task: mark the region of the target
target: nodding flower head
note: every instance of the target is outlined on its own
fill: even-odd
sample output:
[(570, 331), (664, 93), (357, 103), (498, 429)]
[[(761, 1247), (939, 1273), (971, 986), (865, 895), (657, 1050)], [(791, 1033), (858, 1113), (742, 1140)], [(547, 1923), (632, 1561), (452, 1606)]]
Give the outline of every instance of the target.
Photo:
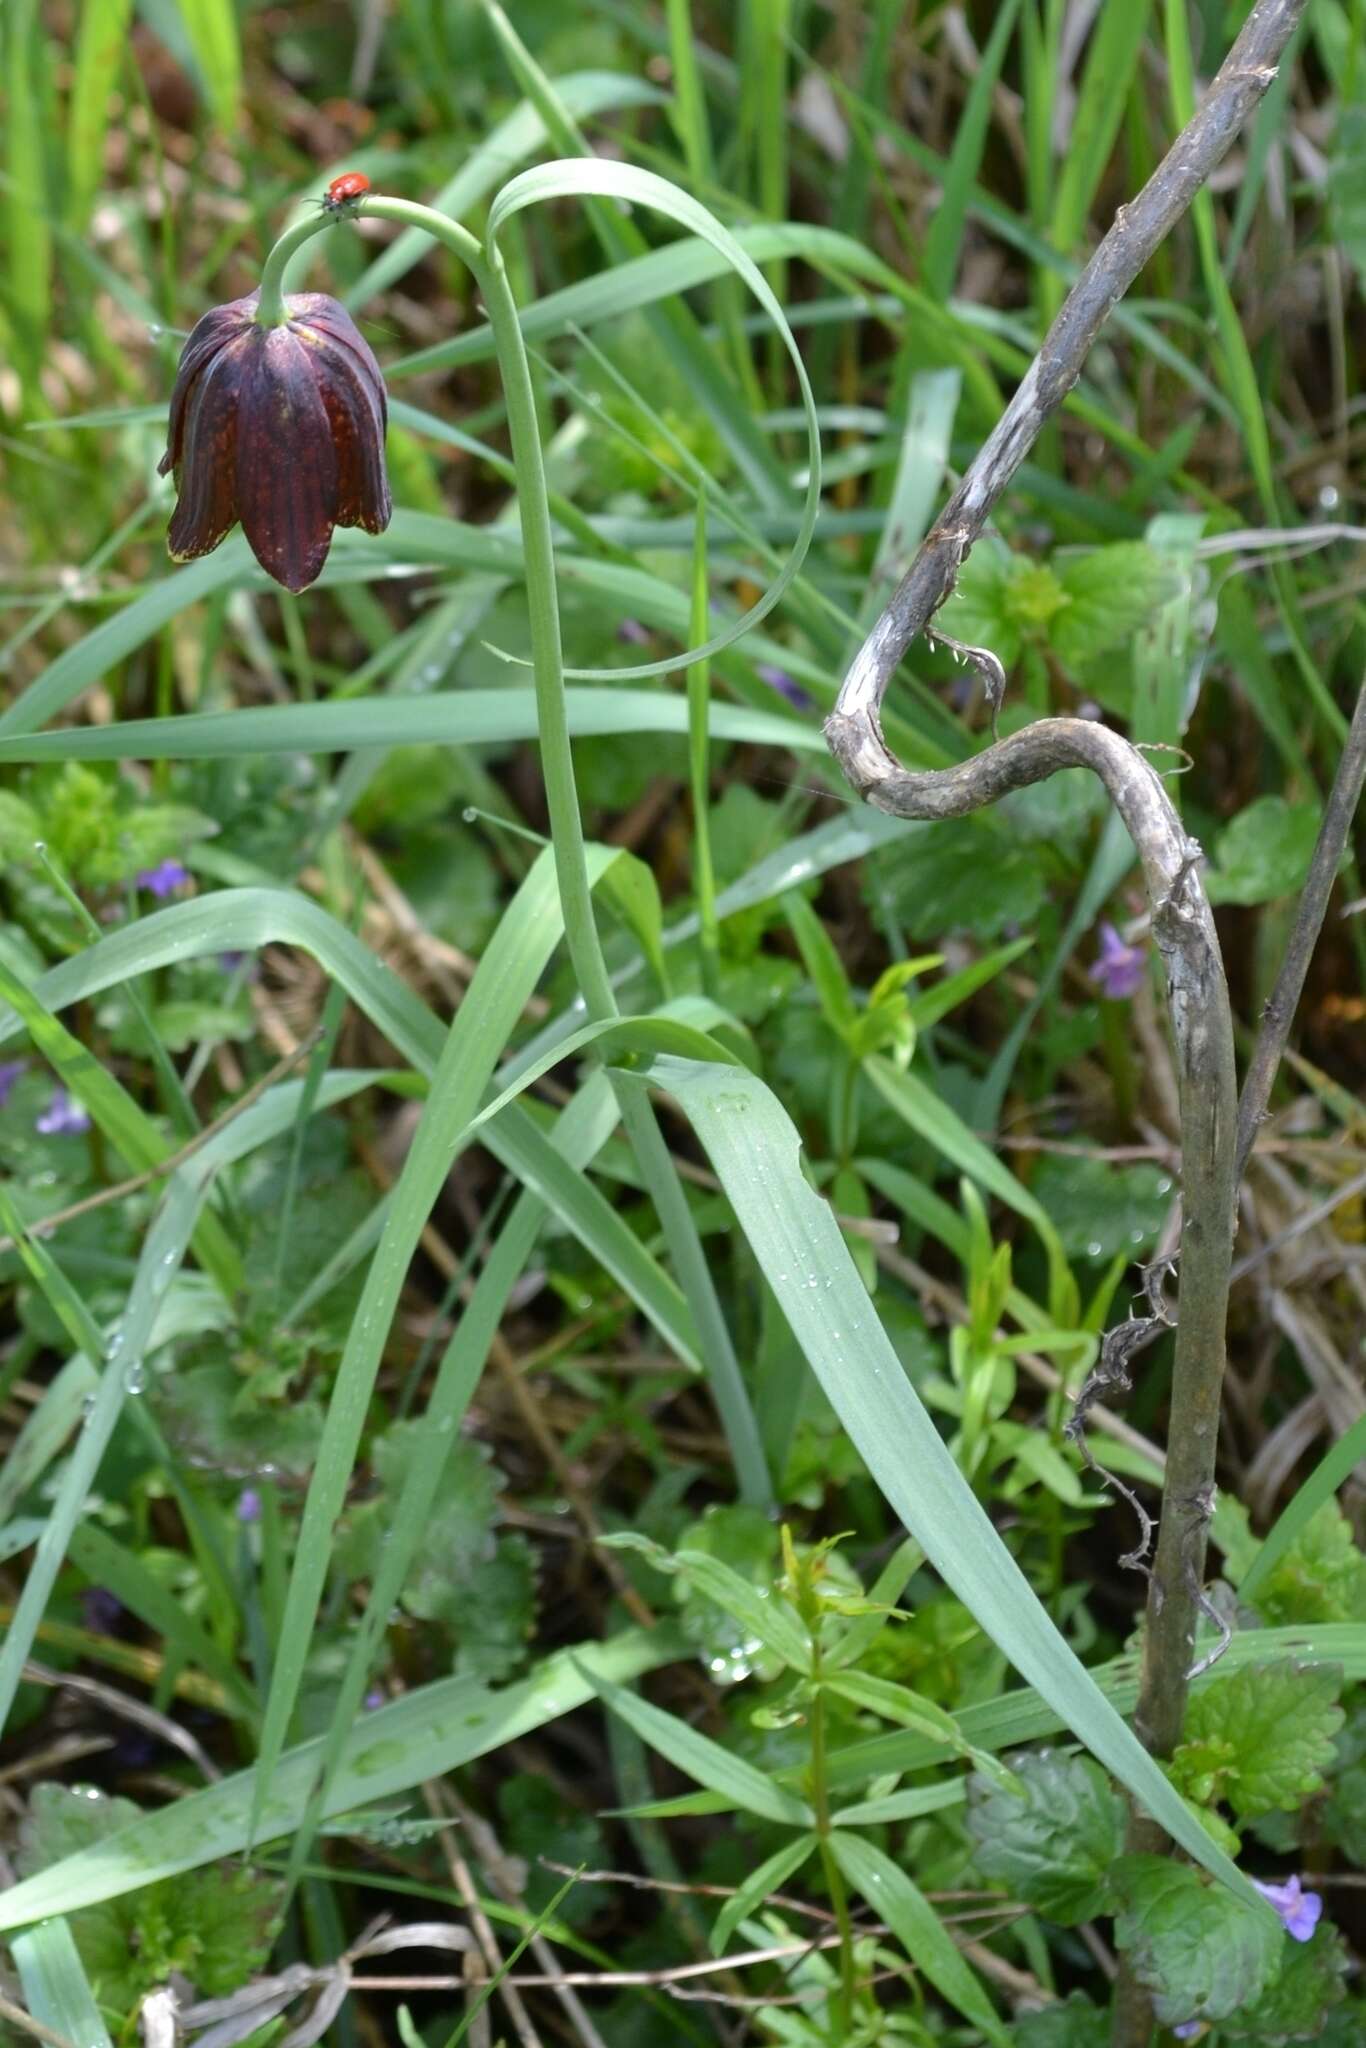
[(327, 295), (308, 293), (285, 298), (285, 320), (276, 327), (256, 320), (257, 293), (209, 310), (195, 326), (183, 350), (171, 402), (167, 450), (159, 473), (175, 472), (179, 495), (167, 538), (172, 559), (183, 561), (210, 553), (240, 518), (248, 543), (264, 571), (289, 590), (300, 592), (320, 575), (335, 526), (359, 526), (374, 534), (385, 530), (393, 510), (383, 456), (388, 407), (377, 359), (342, 306)]

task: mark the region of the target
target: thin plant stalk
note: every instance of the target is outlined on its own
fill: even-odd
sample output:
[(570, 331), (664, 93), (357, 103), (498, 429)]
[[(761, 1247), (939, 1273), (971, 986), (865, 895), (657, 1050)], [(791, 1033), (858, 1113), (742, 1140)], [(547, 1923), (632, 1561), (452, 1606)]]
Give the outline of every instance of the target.
[[(483, 246), (460, 224), (421, 204), (382, 195), (367, 195), (358, 205), (366, 214), (427, 231), (469, 267), (484, 302), (502, 375), (518, 494), (541, 760), (568, 951), (590, 1020), (609, 1020), (619, 1014), (594, 915), (568, 723), (552, 533), (539, 418), (527, 352), (501, 249)], [(648, 1096), (624, 1076), (615, 1084), (624, 1125), (646, 1186), (654, 1199), (679, 1279), (699, 1330), (719, 1416), (734, 1460), (738, 1493), (747, 1504), (771, 1506), (773, 1490), (758, 1428), (689, 1204)], [(262, 325), (285, 320), (284, 281), (290, 261), (311, 237), (334, 223), (327, 214), (299, 222), (279, 239), (263, 267), (257, 316)]]
[[(709, 711), (710, 661), (704, 659), (691, 664), (687, 677), (690, 782), (693, 812), (694, 888), (698, 909), (700, 950), (703, 987), (714, 1000), (719, 994), (719, 943), (715, 880), (710, 831)], [(705, 498), (698, 495), (694, 547), (692, 603), (689, 636), (691, 644), (699, 645), (705, 640), (708, 623), (707, 539)]]
[(1241, 1179), (1253, 1150), (1299, 1001), (1366, 779), (1366, 682), (1363, 678), (1347, 737), (1339, 761), (1279, 974), (1263, 1015), (1240, 1098), (1236, 1171)]

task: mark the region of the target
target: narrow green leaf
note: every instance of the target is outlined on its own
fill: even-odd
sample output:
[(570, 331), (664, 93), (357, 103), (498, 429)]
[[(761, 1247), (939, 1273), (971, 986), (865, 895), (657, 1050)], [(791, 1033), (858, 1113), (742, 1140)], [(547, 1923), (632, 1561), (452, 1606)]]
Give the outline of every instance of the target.
[(950, 2004), (979, 2027), (995, 2048), (1010, 2048), (1010, 2034), (995, 2013), (981, 1983), (952, 1940), (934, 1910), (903, 1869), (873, 1843), (858, 1835), (836, 1830), (830, 1839), (835, 1858), (847, 1880), (895, 1933), (916, 1966)]
[(782, 1789), (770, 1776), (682, 1721), (619, 1686), (600, 1678), (594, 1685), (603, 1702), (656, 1751), (697, 1784), (720, 1795), (736, 1807), (769, 1820), (801, 1828), (810, 1828), (814, 1817), (805, 1801)]
[[(479, 1105), (490, 1075), (563, 930), (553, 860), (549, 849), (540, 856), (497, 926), (452, 1024), (433, 1074), (431, 1089), (401, 1171), (337, 1371), (301, 1521), (261, 1736), (250, 1834), (253, 1840), (263, 1824), (274, 1776), (286, 1747), (341, 1511), (398, 1297), (427, 1219), (451, 1165), (453, 1147)], [(594, 879), (610, 857), (595, 848), (589, 858)]]
[(58, 2039), (73, 2044), (73, 2048), (111, 2048), (110, 2038), (65, 1918), (53, 1918), (15, 1937), (10, 1945), (29, 2014)]
[(762, 1905), (771, 1893), (775, 1892), (803, 1866), (817, 1846), (818, 1838), (813, 1832), (798, 1836), (762, 1862), (741, 1885), (719, 1912), (709, 1938), (709, 1947), (714, 1957), (722, 1954), (738, 1926)]
[(102, 179), (104, 147), (111, 96), (115, 90), (132, 12), (132, 0), (82, 0), (67, 124), (67, 222), (78, 234), (86, 226)]
[(875, 1313), (832, 1214), (801, 1173), (799, 1135), (773, 1093), (745, 1071), (664, 1060), (645, 1070), (645, 1079), (676, 1095), (712, 1161), (742, 1229), (825, 1393), (888, 1500), (939, 1572), (1014, 1664), (1072, 1729), (1185, 1849), (1245, 1899), (1257, 1895), (1196, 1820), (1055, 1628), (970, 1488), (924, 1409)]
[[(132, 1173), (159, 1166), (172, 1153), (170, 1144), (113, 1075), (52, 1014), (40, 994), (27, 988), (0, 960), (0, 1000), (11, 1007), (12, 1017), (6, 1021), (0, 1012), (0, 1034), (23, 1027), (74, 1098), (83, 1105)], [(240, 1283), (240, 1259), (220, 1221), (207, 1213), (195, 1227), (195, 1248), (205, 1268), (229, 1297)], [(90, 960), (99, 948), (90, 948), (68, 965)]]
[(992, 100), (1019, 9), (1019, 0), (1005, 0), (996, 7), (990, 32), (957, 123), (940, 195), (925, 242), (921, 265), (926, 285), (938, 300), (946, 301), (954, 285), (970, 198), (979, 171), (991, 117)]
[(176, 0), (195, 59), (200, 82), (215, 123), (230, 134), (238, 122), (242, 79), (242, 58), (236, 13), (231, 0)]
[[(676, 1631), (659, 1623), (649, 1631), (631, 1630), (604, 1643), (584, 1644), (545, 1658), (523, 1682), (495, 1690), (461, 1677), (419, 1687), (359, 1720), (347, 1737), (344, 1759), (326, 1803), (326, 1817), (376, 1804), (519, 1740), (593, 1698), (598, 1680), (623, 1684), (688, 1653), (688, 1646)], [(248, 1769), (133, 1822), (95, 1846), (0, 1892), (0, 1929), (19, 1927), (113, 1897), (246, 1849), (254, 1772)], [(319, 1738), (290, 1750), (282, 1757), (271, 1784), (265, 1818), (269, 1840), (285, 1839), (298, 1825), (318, 1769), (323, 1742)]]
[[(377, 747), (503, 743), (536, 737), (534, 693), (527, 687), (510, 687), (493, 690), (463, 690), (419, 698), (362, 698), (298, 704), (35, 732), (22, 723), (0, 735), (0, 763), (62, 759), (193, 759), (289, 752), (329, 753)], [(571, 735), (584, 737), (631, 733), (684, 733), (687, 729), (686, 699), (656, 692), (583, 688), (566, 691)], [(819, 729), (795, 718), (713, 702), (707, 719), (711, 737), (816, 752), (824, 748)], [(103, 672), (103, 656), (89, 658), (70, 692), (40, 706), (43, 717), (53, 716)], [(193, 571), (183, 570), (147, 595), (162, 591)], [(137, 641), (108, 651), (111, 664)], [(87, 647), (106, 630), (102, 626), (77, 645)], [(47, 671), (50, 679), (66, 656)], [(127, 609), (137, 611), (145, 597)]]
[(1082, 237), (1096, 192), (1118, 132), (1151, 13), (1146, 0), (1106, 0), (1090, 41), (1067, 146), (1059, 176), (1049, 236), (1060, 253), (1071, 255)]
[[(426, 203), (453, 220), (468, 220), (481, 201), (508, 175), (511, 168), (541, 150), (549, 135), (541, 113), (524, 99), (473, 146), (452, 178)], [(563, 75), (556, 79), (556, 89), (567, 110), (576, 118), (588, 118), (611, 109), (663, 103), (666, 95), (644, 80), (612, 72), (586, 71)], [(398, 234), (367, 267), (358, 280), (343, 296), (343, 303), (354, 312), (388, 289), (431, 252), (431, 238), (420, 229), (407, 229)]]
[(172, 1590), (148, 1570), (137, 1553), (118, 1543), (94, 1522), (88, 1519), (74, 1526), (66, 1548), (69, 1558), (94, 1584), (111, 1592), (129, 1612), (162, 1636), (181, 1662), (198, 1668), (220, 1685), (239, 1716), (253, 1726), (259, 1719), (259, 1709), (252, 1689), (235, 1664), (220, 1648)]
[(7, 221), (6, 302), (23, 355), (26, 378), (34, 378), (51, 316), (53, 257), (45, 158), (45, 116), (42, 74), (47, 48), (38, 0), (12, 0), (5, 20)]
[(626, 200), (662, 213), (717, 249), (749, 288), (776, 327), (796, 379), (807, 431), (807, 482), (801, 522), (780, 573), (762, 597), (724, 631), (681, 656), (610, 671), (565, 669), (565, 676), (593, 678), (609, 672), (625, 677), (645, 677), (717, 655), (759, 623), (778, 603), (799, 572), (815, 528), (821, 489), (821, 438), (815, 402), (801, 351), (771, 287), (737, 240), (702, 205), (663, 178), (626, 164), (580, 158), (551, 163), (523, 172), (502, 189), (490, 210), (487, 232), (489, 244), (494, 245), (503, 222), (527, 206), (572, 195), (599, 195)]
[(1366, 1414), (1356, 1420), (1337, 1443), (1327, 1452), (1284, 1509), (1261, 1546), (1248, 1572), (1238, 1584), (1239, 1597), (1246, 1603), (1254, 1603), (1257, 1594), (1311, 1520), (1366, 1458)]
[(887, 1102), (904, 1121), (955, 1167), (1035, 1226), (1046, 1243), (1057, 1239), (1044, 1209), (1007, 1168), (914, 1071), (903, 1072), (879, 1055), (864, 1061), (864, 1071)]

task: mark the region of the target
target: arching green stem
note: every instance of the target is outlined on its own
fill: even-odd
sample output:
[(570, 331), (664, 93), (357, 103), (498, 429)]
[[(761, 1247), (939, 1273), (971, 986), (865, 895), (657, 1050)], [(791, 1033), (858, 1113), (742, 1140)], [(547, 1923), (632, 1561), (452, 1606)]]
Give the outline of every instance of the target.
[[(476, 282), (491, 326), (504, 389), (517, 483), (541, 758), (567, 944), (583, 1002), (594, 1022), (619, 1014), (594, 916), (568, 725), (552, 533), (540, 431), (527, 351), (501, 251), (483, 245), (457, 223), (428, 207), (398, 198), (367, 193), (354, 211), (424, 230), (466, 264)], [(734, 1460), (739, 1491), (747, 1503), (771, 1505), (772, 1489), (759, 1431), (686, 1197), (649, 1101), (638, 1085), (623, 1080), (617, 1090), (623, 1121), (643, 1179), (657, 1207), (682, 1288), (696, 1321), (718, 1410)], [(335, 222), (325, 213), (290, 227), (271, 251), (263, 270), (258, 321), (274, 325), (285, 320), (283, 282), (288, 263), (312, 236)]]

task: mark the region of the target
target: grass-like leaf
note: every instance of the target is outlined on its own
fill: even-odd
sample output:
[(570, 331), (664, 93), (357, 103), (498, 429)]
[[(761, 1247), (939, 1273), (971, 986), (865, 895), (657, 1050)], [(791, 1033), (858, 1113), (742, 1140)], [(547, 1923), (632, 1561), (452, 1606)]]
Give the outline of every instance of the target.
[(1008, 1657), (1070, 1728), (1190, 1854), (1245, 1898), (1256, 1898), (1248, 1882), (1192, 1815), (1056, 1629), (973, 1493), (916, 1394), (874, 1311), (830, 1208), (812, 1191), (800, 1171), (798, 1134), (773, 1092), (742, 1070), (690, 1065), (664, 1059), (646, 1069), (649, 1080), (673, 1094), (684, 1107), (720, 1178), (748, 1240), (816, 1376), (884, 1494), (940, 1573)]
[(831, 1849), (846, 1879), (893, 1930), (918, 1969), (955, 2008), (978, 2027), (995, 2048), (1009, 2048), (1010, 2034), (994, 2011), (982, 1985), (925, 1898), (901, 1866), (865, 1837), (837, 1829), (831, 1836)]
[[(549, 1656), (518, 1684), (496, 1690), (459, 1677), (417, 1688), (360, 1720), (346, 1734), (343, 1763), (325, 1803), (328, 1817), (382, 1801), (522, 1738), (592, 1698), (598, 1680), (623, 1685), (686, 1653), (687, 1646), (675, 1631), (659, 1623), (650, 1631), (631, 1630), (602, 1644), (587, 1644)], [(246, 1849), (254, 1774), (250, 1769), (145, 1816), (95, 1845), (0, 1893), (0, 1930), (18, 1927), (107, 1899)], [(289, 1750), (280, 1760), (270, 1786), (264, 1817), (266, 1839), (281, 1840), (300, 1823), (321, 1758), (321, 1738)]]
[(772, 1777), (671, 1714), (617, 1685), (600, 1678), (594, 1684), (600, 1697), (645, 1743), (699, 1785), (718, 1794), (739, 1809), (776, 1822), (809, 1829), (814, 1817), (806, 1802), (777, 1784)]

